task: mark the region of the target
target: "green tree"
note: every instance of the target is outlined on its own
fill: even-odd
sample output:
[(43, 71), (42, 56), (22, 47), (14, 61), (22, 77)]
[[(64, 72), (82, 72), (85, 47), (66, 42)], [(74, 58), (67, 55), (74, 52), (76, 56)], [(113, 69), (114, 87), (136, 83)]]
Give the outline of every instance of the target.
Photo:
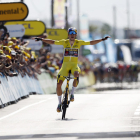
[(102, 35), (106, 34), (110, 34), (111, 32), (111, 26), (109, 24), (105, 23), (104, 23), (101, 29), (101, 33)]
[(90, 25), (89, 28), (89, 32), (96, 32), (98, 28), (98, 27), (94, 25)]

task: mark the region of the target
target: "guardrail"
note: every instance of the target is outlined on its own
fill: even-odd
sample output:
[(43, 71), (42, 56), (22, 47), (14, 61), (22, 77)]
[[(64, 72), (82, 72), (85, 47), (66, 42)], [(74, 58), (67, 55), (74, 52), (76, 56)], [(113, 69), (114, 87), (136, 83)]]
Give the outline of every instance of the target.
[(1, 80), (0, 89), (0, 107), (2, 108), (6, 106), (11, 104), (12, 103), (16, 103), (21, 99), (29, 96), (30, 94), (35, 93), (40, 94), (44, 94), (41, 88), (39, 81), (33, 77), (30, 77), (27, 75), (23, 77), (22, 78), (20, 74), (17, 76), (11, 77), (7, 77), (7, 80), (6, 77), (4, 75), (0, 76), (0, 82)]
[[(47, 73), (42, 69), (41, 68), (42, 74), (40, 75), (38, 75), (38, 80), (33, 77), (30, 77), (27, 75), (23, 77), (19, 74), (17, 75), (19, 76), (10, 77), (6, 77), (8, 78), (7, 80), (4, 75), (0, 76), (1, 85), (0, 83), (0, 108), (2, 108), (13, 103), (16, 103), (23, 98), (29, 97), (29, 95), (33, 93), (42, 94), (52, 94), (56, 93), (56, 91), (57, 79), (53, 79), (50, 75), (51, 74)], [(82, 88), (93, 85), (95, 83), (95, 79), (93, 73), (94, 72), (89, 72), (88, 74), (84, 76), (80, 76), (80, 80), (79, 84), (77, 88)], [(65, 81), (62, 87), (63, 92), (64, 91), (66, 83), (66, 81)], [(72, 84), (73, 80), (71, 80), (70, 83), (70, 91), (72, 88)]]

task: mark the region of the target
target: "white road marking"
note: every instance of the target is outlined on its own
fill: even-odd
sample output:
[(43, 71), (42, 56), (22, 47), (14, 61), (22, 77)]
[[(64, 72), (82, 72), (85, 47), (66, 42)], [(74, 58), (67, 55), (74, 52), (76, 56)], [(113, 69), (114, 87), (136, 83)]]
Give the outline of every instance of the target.
[(133, 117), (131, 119), (131, 124), (135, 126), (133, 127), (136, 127), (136, 124), (138, 128), (140, 124), (140, 104), (139, 104), (134, 113)]
[(134, 113), (134, 117), (140, 117), (140, 104), (139, 104)]
[(43, 100), (39, 102), (26, 106), (10, 114), (0, 118), (0, 121), (4, 119), (14, 115), (32, 106), (34, 106), (42, 103), (54, 98), (55, 97), (51, 98), (50, 98), (46, 100)]

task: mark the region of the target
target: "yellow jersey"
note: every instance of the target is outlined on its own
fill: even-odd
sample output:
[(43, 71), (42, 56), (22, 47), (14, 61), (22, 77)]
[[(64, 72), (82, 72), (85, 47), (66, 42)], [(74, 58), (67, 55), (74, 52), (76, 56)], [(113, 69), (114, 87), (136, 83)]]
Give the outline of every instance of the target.
[(82, 45), (90, 45), (90, 41), (86, 41), (80, 40), (75, 39), (75, 41), (72, 47), (70, 44), (69, 39), (62, 39), (64, 40), (55, 41), (55, 45), (63, 45), (64, 47), (64, 52), (63, 50), (64, 57), (63, 62), (73, 62), (77, 63), (78, 62), (79, 50)]

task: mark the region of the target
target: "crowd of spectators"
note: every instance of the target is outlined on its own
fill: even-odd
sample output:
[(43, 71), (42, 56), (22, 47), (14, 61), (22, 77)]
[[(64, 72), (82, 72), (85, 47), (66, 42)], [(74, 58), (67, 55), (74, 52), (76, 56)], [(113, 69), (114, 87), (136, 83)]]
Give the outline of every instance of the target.
[[(26, 73), (29, 77), (33, 77), (37, 79), (37, 74), (41, 74), (42, 70), (40, 68), (44, 68), (43, 72), (46, 72), (50, 74), (52, 78), (56, 78), (58, 72), (62, 65), (63, 61), (63, 54), (52, 54), (51, 51), (51, 47), (49, 44), (43, 43), (42, 48), (38, 51), (38, 55), (36, 55), (36, 52), (31, 50), (32, 49), (28, 47), (29, 41), (23, 41), (14, 37), (10, 37), (9, 33), (6, 33), (4, 37), (2, 38), (1, 36), (0, 45), (0, 75), (9, 76), (11, 77), (16, 76), (20, 73), (23, 78)], [(116, 63), (105, 63), (103, 64), (98, 61), (90, 62), (86, 57), (80, 56), (79, 55), (79, 59), (78, 64), (81, 70), (81, 75), (83, 76), (89, 72), (90, 71), (94, 72), (95, 77), (95, 81), (106, 82), (122, 82), (124, 81), (129, 82), (138, 81), (138, 75), (140, 71), (140, 63), (136, 62), (132, 62), (132, 63), (128, 65), (123, 62), (119, 61)], [(39, 37), (46, 38), (47, 38), (47, 34), (45, 33)]]
[(93, 65), (93, 69), (96, 81), (96, 82), (99, 81), (101, 83), (110, 82), (108, 83), (115, 82), (138, 82), (138, 77), (140, 70), (140, 64), (139, 62), (135, 62), (133, 61), (129, 64), (127, 64), (121, 61), (117, 61), (116, 63), (103, 63), (105, 64), (100, 63), (96, 63)]
[[(33, 77), (37, 79), (37, 74), (41, 74), (41, 72), (42, 72), (40, 68), (44, 68), (43, 72), (46, 72), (50, 74), (52, 78), (56, 78), (57, 76), (57, 74), (62, 65), (63, 61), (63, 54), (52, 54), (51, 51), (51, 46), (45, 43), (43, 43), (42, 48), (39, 50), (37, 51), (39, 52), (37, 56), (36, 53), (37, 52), (30, 50), (32, 49), (28, 47), (29, 41), (24, 41), (15, 37), (10, 37), (9, 33), (6, 33), (4, 37), (0, 39), (0, 70), (1, 76), (4, 75), (8, 80), (7, 76), (14, 77), (12, 76), (16, 76), (20, 73), (23, 78), (26, 74), (30, 77)], [(86, 58), (81, 56), (80, 58), (79, 56), (79, 66), (81, 69), (81, 75), (85, 75), (90, 69), (90, 62)], [(47, 34), (43, 34), (41, 37), (43, 38), (47, 38)]]
[(28, 48), (29, 41), (23, 42), (25, 41), (21, 41), (21, 40), (14, 37), (10, 38), (9, 32), (8, 34), (7, 32), (3, 38), (1, 36), (0, 45), (0, 69), (1, 75), (7, 76), (14, 77), (12, 76), (16, 76), (20, 73), (23, 78), (24, 76), (24, 75), (28, 74), (28, 76), (32, 76), (36, 78), (37, 78), (37, 74), (41, 74), (41, 72), (39, 68), (38, 67), (37, 57), (34, 51), (31, 50), (31, 48)]

